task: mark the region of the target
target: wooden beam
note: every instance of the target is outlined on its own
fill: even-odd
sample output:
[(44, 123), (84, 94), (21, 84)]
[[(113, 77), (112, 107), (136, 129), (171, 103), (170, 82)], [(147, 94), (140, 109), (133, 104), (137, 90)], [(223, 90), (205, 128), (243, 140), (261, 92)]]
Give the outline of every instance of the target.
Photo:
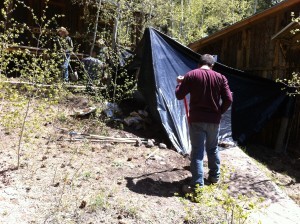
[[(4, 83), (8, 83), (14, 85), (19, 85), (17, 84), (26, 85), (31, 85), (39, 87), (45, 87), (58, 86), (58, 84), (52, 84), (54, 85), (46, 84), (41, 84), (29, 82), (17, 81), (0, 81), (0, 82)], [(80, 89), (84, 89), (87, 87), (84, 85), (77, 85), (69, 84), (65, 84), (63, 85), (67, 88)], [(106, 87), (90, 87), (93, 89), (106, 89)]]

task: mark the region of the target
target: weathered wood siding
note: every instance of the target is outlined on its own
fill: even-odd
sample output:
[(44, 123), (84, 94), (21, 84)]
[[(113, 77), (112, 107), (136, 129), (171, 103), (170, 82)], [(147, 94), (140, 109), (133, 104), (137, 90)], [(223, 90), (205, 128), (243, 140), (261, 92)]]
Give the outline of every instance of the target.
[[(83, 14), (83, 10), (80, 6), (72, 4), (71, 0), (63, 0), (65, 1), (57, 0), (49, 0), (48, 4), (48, 8), (46, 10), (46, 14), (48, 21), (56, 15), (66, 15), (63, 17), (57, 18), (57, 23), (52, 23), (49, 28), (56, 28), (60, 26), (65, 26), (71, 30), (78, 31), (83, 28), (83, 22), (81, 17)], [(37, 25), (34, 21), (32, 13), (27, 9), (20, 5), (21, 4), (13, 3), (18, 5), (13, 12), (7, 16), (13, 18), (19, 22), (25, 23), (32, 27), (37, 27)], [(45, 0), (25, 0), (25, 4), (33, 10), (34, 15), (40, 18), (43, 12), (41, 11), (45, 10), (46, 2)], [(4, 3), (0, 1), (0, 8), (2, 9)]]
[(289, 140), (289, 146), (299, 153), (300, 153), (300, 96), (298, 96), (296, 100), (295, 110), (291, 120), (290, 121), (288, 136)]
[[(220, 37), (206, 43), (197, 50), (200, 54), (210, 53), (208, 54), (218, 55), (219, 62), (238, 69), (246, 71), (254, 76), (258, 76), (274, 80), (278, 79), (289, 78), (293, 71), (300, 71), (300, 47), (287, 44), (279, 40), (271, 40), (273, 36), (285, 27), (291, 22), (291, 13), (295, 11), (295, 15), (299, 15), (300, 9), (300, 1), (299, 4), (289, 7), (278, 13), (264, 17), (264, 18), (249, 24), (245, 24), (242, 28), (224, 34)], [(291, 146), (295, 146), (300, 153), (300, 100), (297, 98), (295, 113), (288, 126), (289, 141)], [(276, 118), (269, 122), (261, 133), (255, 137), (265, 144), (271, 147), (275, 147), (278, 131), (280, 127), (280, 118)]]
[(280, 40), (271, 40), (272, 36), (274, 35), (286, 26), (291, 22), (291, 12), (300, 12), (300, 5), (296, 7), (291, 8), (286, 11), (273, 16), (268, 17), (258, 22), (232, 33), (225, 35), (221, 38), (202, 47), (197, 52), (201, 54), (208, 53), (218, 55), (220, 62), (232, 67), (247, 71), (251, 74), (275, 80), (278, 78), (282, 78), (288, 76), (287, 72), (288, 70), (288, 65), (292, 66), (293, 70), (299, 70), (300, 66), (300, 60), (295, 60), (295, 58), (299, 57), (299, 48), (294, 48), (292, 49), (287, 46), (283, 46)]

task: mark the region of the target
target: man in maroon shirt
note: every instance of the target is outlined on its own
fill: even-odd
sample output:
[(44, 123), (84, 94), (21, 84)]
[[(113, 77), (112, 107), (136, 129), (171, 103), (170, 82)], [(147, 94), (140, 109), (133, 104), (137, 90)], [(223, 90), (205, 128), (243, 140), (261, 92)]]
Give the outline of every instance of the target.
[(183, 186), (182, 190), (186, 193), (192, 192), (198, 184), (201, 188), (204, 184), (204, 174), (203, 165), (204, 149), (206, 150), (208, 161), (209, 175), (208, 180), (212, 183), (216, 183), (219, 181), (220, 173), (220, 160), (218, 148), (218, 139), (220, 122), (222, 113), (225, 113), (232, 103), (232, 95), (225, 76), (212, 70), (215, 61), (212, 55), (206, 54), (201, 56), (199, 63), (199, 68), (188, 72), (186, 75), (177, 77), (178, 84), (175, 92), (177, 100), (182, 100), (188, 94), (190, 94), (189, 126), (191, 145), (192, 145), (191, 156), (191, 167), (192, 179), (189, 186)]

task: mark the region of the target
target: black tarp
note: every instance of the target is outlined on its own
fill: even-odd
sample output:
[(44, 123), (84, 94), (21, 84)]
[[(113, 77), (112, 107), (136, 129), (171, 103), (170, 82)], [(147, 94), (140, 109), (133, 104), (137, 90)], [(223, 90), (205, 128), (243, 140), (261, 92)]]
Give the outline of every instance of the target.
[[(188, 129), (188, 124), (183, 100), (179, 102), (175, 96), (176, 77), (198, 67), (199, 55), (171, 38), (152, 28), (147, 28), (139, 45), (133, 62), (134, 66), (139, 68), (138, 85), (138, 89), (143, 95), (149, 107), (149, 110), (153, 118), (162, 124), (171, 142), (178, 152), (185, 154), (190, 152), (190, 147)], [(227, 77), (231, 91), (233, 92), (234, 99), (232, 107), (222, 118), (221, 125), (220, 136), (233, 137), (234, 140), (242, 143), (246, 141), (253, 133), (258, 132), (269, 119), (284, 106), (287, 96), (285, 92), (280, 84), (266, 79), (251, 76), (241, 71), (216, 63), (214, 69)], [(189, 100), (189, 96), (187, 96), (187, 101)]]

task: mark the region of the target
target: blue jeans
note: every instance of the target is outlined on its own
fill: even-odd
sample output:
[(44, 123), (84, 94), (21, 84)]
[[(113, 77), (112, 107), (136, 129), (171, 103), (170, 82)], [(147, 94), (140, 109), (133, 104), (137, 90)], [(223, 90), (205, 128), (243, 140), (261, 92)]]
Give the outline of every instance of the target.
[(191, 123), (189, 127), (190, 132), (190, 136), (192, 148), (191, 155), (191, 167), (190, 167), (192, 175), (191, 186), (198, 184), (202, 187), (204, 184), (204, 170), (203, 166), (204, 150), (205, 148), (206, 150), (208, 161), (209, 175), (210, 177), (219, 178), (220, 174), (220, 160), (218, 146), (219, 124), (199, 122), (200, 123)]
[(70, 61), (70, 54), (68, 53), (66, 53), (62, 67), (63, 79), (64, 81), (68, 82), (69, 80), (69, 75), (68, 68)]

